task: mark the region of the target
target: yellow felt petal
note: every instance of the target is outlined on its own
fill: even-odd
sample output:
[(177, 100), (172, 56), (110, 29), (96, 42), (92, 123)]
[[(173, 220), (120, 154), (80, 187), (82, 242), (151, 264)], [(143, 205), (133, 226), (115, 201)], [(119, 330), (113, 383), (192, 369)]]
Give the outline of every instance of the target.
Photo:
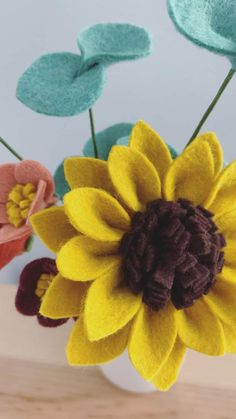
[(225, 324), (223, 324), (224, 333), (225, 337), (226, 347), (226, 352), (232, 354), (236, 354), (236, 327), (232, 327)]
[(128, 337), (130, 329), (130, 326), (128, 325), (119, 332), (105, 339), (103, 339), (98, 342), (91, 342), (88, 340), (84, 326), (84, 320), (82, 315), (77, 321), (73, 329), (68, 342), (67, 349), (67, 358), (70, 365), (86, 366), (102, 364), (110, 361), (114, 359), (123, 353), (127, 345)]
[(184, 357), (186, 351), (186, 347), (179, 338), (177, 338), (174, 347), (166, 361), (159, 370), (157, 374), (152, 381), (152, 382), (159, 390), (164, 391), (168, 391), (171, 387), (176, 381), (178, 377), (179, 373)]
[(214, 170), (214, 174), (216, 178), (222, 170), (223, 168), (223, 151), (220, 143), (215, 133), (213, 132), (206, 132), (197, 137), (193, 143), (188, 147), (190, 147), (196, 143), (194, 142), (203, 142), (207, 143), (210, 147), (210, 150), (213, 158)]
[(223, 214), (214, 217), (214, 221), (218, 227), (219, 231), (221, 231), (224, 235), (226, 239), (236, 239), (236, 208), (233, 210)]
[(156, 169), (162, 182), (172, 162), (171, 154), (168, 147), (159, 135), (147, 124), (143, 121), (139, 121), (134, 127), (132, 131), (129, 144), (131, 148), (139, 151), (147, 157), (151, 162)]
[(84, 297), (87, 289), (87, 285), (83, 283), (76, 283), (67, 279), (63, 278), (59, 273), (53, 281), (43, 298), (42, 303), (40, 309), (40, 314), (44, 316), (52, 319), (56, 319), (76, 317), (80, 314)]
[[(236, 325), (236, 282), (230, 281), (229, 282), (226, 278), (223, 280), (218, 279), (215, 285), (211, 289), (209, 293), (205, 298), (205, 300), (212, 311), (217, 317), (225, 323), (231, 326)], [(224, 272), (219, 276), (219, 277), (223, 276)]]
[(201, 298), (195, 302), (193, 306), (184, 310), (178, 311), (178, 334), (183, 343), (188, 347), (196, 351), (212, 356), (218, 356), (224, 354), (225, 350), (224, 332), (221, 323), (208, 307), (206, 303)]
[(205, 207), (214, 213), (218, 217), (235, 209), (236, 209), (236, 198), (235, 200), (236, 192), (236, 161), (227, 166), (225, 170), (221, 173), (214, 185), (208, 198), (205, 203)]
[(141, 305), (142, 295), (136, 296), (130, 292), (130, 290), (122, 284), (122, 272), (121, 268), (117, 267), (107, 272), (92, 284), (89, 290), (86, 298), (84, 316), (87, 333), (90, 341), (96, 341), (115, 333), (122, 328), (134, 317)]
[(151, 311), (147, 306), (143, 305), (136, 317), (132, 329), (128, 347), (130, 359), (136, 369), (143, 378), (147, 380), (153, 379), (157, 372), (168, 358), (173, 348), (177, 334), (177, 327), (175, 315), (175, 310), (172, 304), (168, 304), (165, 308), (157, 312)]
[(64, 244), (74, 236), (78, 235), (78, 232), (74, 228), (69, 222), (68, 218), (65, 213), (63, 205), (62, 207), (52, 207), (39, 212), (31, 216), (30, 221), (36, 234), (41, 240), (52, 252), (57, 253)]
[(121, 200), (133, 211), (144, 211), (148, 203), (161, 197), (161, 185), (159, 175), (152, 164), (143, 154), (136, 150), (123, 146), (114, 146), (109, 154), (108, 163), (110, 176), (113, 184)]
[(103, 241), (117, 241), (121, 239), (125, 231), (129, 230), (130, 224), (130, 218), (128, 214), (115, 198), (108, 194), (107, 192), (93, 188), (79, 188), (72, 191), (65, 195), (64, 199), (66, 212), (72, 224), (80, 231), (84, 234), (96, 240)]
[(222, 273), (217, 276), (217, 280), (222, 281), (226, 281), (226, 283), (227, 283), (231, 282), (236, 284), (236, 266), (230, 266), (225, 264), (223, 268), (223, 269)]
[(235, 240), (228, 239), (227, 242), (227, 244), (224, 250), (225, 260), (225, 264), (228, 266), (236, 266), (236, 240), (234, 239)]
[(167, 200), (176, 200), (180, 198), (188, 199), (197, 205), (203, 203), (211, 190), (215, 176), (214, 171), (214, 163), (210, 147), (207, 142), (195, 140), (193, 144), (186, 149), (173, 163), (170, 168), (165, 179), (164, 186), (164, 195)]
[(64, 164), (64, 168), (66, 179), (71, 189), (82, 187), (90, 187), (103, 189), (111, 193), (113, 190), (112, 184), (109, 175), (107, 162), (97, 159), (93, 158), (79, 157), (73, 157), (65, 160)]
[(93, 240), (88, 237), (82, 235), (72, 239), (66, 244), (63, 246), (58, 255), (57, 264), (58, 269), (62, 275), (74, 281), (90, 281), (102, 275), (113, 266), (119, 262), (119, 257), (117, 256), (118, 246), (118, 242), (100, 242)]

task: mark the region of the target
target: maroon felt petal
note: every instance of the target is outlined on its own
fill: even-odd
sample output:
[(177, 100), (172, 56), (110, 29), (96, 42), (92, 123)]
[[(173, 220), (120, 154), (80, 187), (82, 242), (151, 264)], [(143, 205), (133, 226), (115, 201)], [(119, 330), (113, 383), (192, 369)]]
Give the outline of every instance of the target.
[(18, 311), (23, 314), (31, 316), (38, 314), (39, 308), (41, 303), (41, 299), (35, 295), (35, 291), (37, 286), (38, 278), (43, 274), (49, 274), (56, 275), (58, 271), (54, 260), (49, 258), (41, 258), (43, 259), (38, 259), (28, 264), (21, 273), (18, 290), (16, 295), (15, 304)]
[(58, 327), (64, 324), (69, 320), (67, 319), (60, 319), (56, 320), (50, 319), (46, 317), (41, 316), (43, 315), (38, 314), (37, 317), (38, 322), (41, 326), (45, 327), (52, 328)]
[(41, 302), (40, 298), (36, 296), (36, 294), (28, 292), (26, 292), (18, 288), (17, 293), (15, 299), (15, 305), (17, 309), (21, 314), (29, 316), (33, 316), (37, 315), (40, 307)]

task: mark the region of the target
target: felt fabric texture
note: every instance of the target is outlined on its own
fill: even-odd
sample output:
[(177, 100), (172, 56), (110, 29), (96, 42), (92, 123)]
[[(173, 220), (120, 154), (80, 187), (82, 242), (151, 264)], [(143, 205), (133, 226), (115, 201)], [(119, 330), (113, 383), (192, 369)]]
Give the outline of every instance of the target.
[[(129, 123), (119, 123), (109, 127), (102, 131), (96, 133), (96, 140), (98, 152), (99, 159), (107, 160), (110, 151), (113, 145), (115, 145), (119, 139), (119, 138), (124, 137), (129, 137), (133, 127), (133, 124)], [(84, 156), (89, 157), (95, 157), (94, 153), (94, 149), (92, 139), (91, 137), (85, 144), (83, 151)], [(128, 145), (128, 143), (124, 145)]]
[(139, 121), (134, 128), (131, 135), (130, 140), (130, 148), (139, 151), (149, 159), (149, 160), (154, 166), (158, 173), (161, 180), (162, 181), (172, 162), (171, 154), (168, 147), (157, 133), (148, 125), (143, 121)]
[(177, 338), (174, 346), (167, 360), (158, 371), (157, 375), (156, 375), (152, 381), (155, 387), (162, 391), (168, 391), (175, 382), (178, 376), (180, 369), (181, 365), (183, 361), (186, 350), (186, 348), (183, 344), (179, 338)]
[(107, 162), (100, 160), (92, 158), (76, 157), (72, 158), (66, 159), (64, 165), (65, 175), (68, 183), (70, 187), (70, 189), (74, 189), (82, 187), (96, 187), (99, 189), (104, 189), (112, 194), (114, 191), (109, 175)]
[(231, 211), (227, 212), (222, 215), (219, 215), (215, 216), (215, 220), (214, 220), (217, 225), (219, 230), (223, 233), (226, 239), (236, 239), (236, 232), (235, 228), (236, 222), (236, 208)]
[(34, 231), (40, 238), (45, 245), (54, 253), (58, 253), (63, 245), (69, 240), (74, 237), (78, 234), (77, 232), (70, 223), (65, 213), (63, 205), (60, 207), (53, 207), (37, 213), (32, 216), (30, 221), (33, 227)]
[[(108, 361), (119, 355), (128, 346), (129, 356), (135, 368), (146, 380), (153, 381), (158, 388), (165, 391), (173, 384), (177, 377), (186, 347), (208, 354), (217, 355), (234, 350), (234, 332), (230, 329), (235, 327), (236, 288), (235, 277), (236, 268), (232, 251), (234, 244), (234, 228), (228, 215), (224, 223), (220, 204), (218, 213), (217, 200), (221, 203), (226, 195), (224, 214), (229, 214), (235, 210), (234, 202), (234, 171), (231, 166), (221, 172), (223, 159), (221, 147), (215, 135), (210, 133), (202, 135), (189, 146), (183, 153), (172, 162), (167, 163), (166, 174), (161, 180), (152, 156), (164, 155), (169, 157), (169, 152), (158, 137), (151, 131), (151, 144), (153, 151), (151, 156), (128, 146), (113, 146), (108, 158), (109, 175), (116, 194), (97, 188), (98, 180), (91, 187), (78, 187), (65, 195), (65, 206), (61, 211), (65, 212), (68, 225), (74, 225), (75, 237), (65, 238), (64, 245), (59, 252), (57, 263), (61, 275), (82, 282), (91, 281), (85, 298), (83, 312), (71, 335), (68, 346), (68, 361), (74, 365), (91, 365)], [(161, 199), (162, 205), (170, 205), (164, 201), (179, 198), (185, 207), (190, 205), (193, 213), (201, 219), (195, 227), (210, 225), (215, 229), (210, 219), (219, 220), (217, 225), (224, 225), (224, 231), (218, 230), (216, 241), (220, 249), (225, 247), (222, 233), (227, 237), (226, 250), (226, 261), (222, 272), (213, 278), (207, 295), (199, 296), (197, 288), (192, 307), (179, 312), (169, 301), (160, 311), (151, 310), (146, 304), (141, 291), (135, 297), (125, 281), (124, 268), (124, 255), (121, 251), (125, 237), (130, 235), (131, 227), (141, 231), (148, 211)], [(176, 240), (183, 244), (182, 230), (172, 230), (173, 225), (165, 225), (164, 233)], [(44, 231), (47, 221), (43, 211), (38, 215), (44, 222), (38, 222), (38, 234), (50, 242)], [(196, 258), (190, 263), (198, 262), (203, 254), (209, 257), (209, 249), (200, 239), (200, 257), (196, 248)], [(216, 191), (210, 205), (215, 204), (215, 217), (205, 209), (205, 204), (213, 192)], [(132, 274), (137, 260), (137, 248), (128, 254)], [(146, 255), (151, 257), (156, 254), (141, 246), (147, 242), (135, 243), (141, 254), (147, 250)], [(71, 160), (71, 173), (77, 173), (77, 160)], [(139, 138), (137, 144), (145, 152), (145, 139)], [(93, 183), (94, 173), (90, 166), (88, 180)], [(170, 258), (179, 258), (175, 245)], [(148, 232), (153, 231), (153, 223), (146, 225)], [(141, 298), (141, 304), (137, 309), (135, 298)], [(172, 242), (167, 240), (169, 250), (173, 249)], [(148, 274), (150, 260), (146, 260), (146, 269)], [(188, 203), (184, 198), (192, 199), (195, 203)], [(186, 277), (192, 279), (191, 268)], [(172, 202), (178, 213), (179, 209), (176, 202)], [(143, 214), (132, 214), (140, 209)], [(219, 260), (218, 272), (222, 268)], [(174, 293), (172, 284), (169, 292)], [(129, 252), (129, 245), (123, 251)], [(109, 262), (114, 258), (114, 266)], [(119, 340), (122, 334), (124, 340)]]
[(67, 194), (64, 199), (65, 207), (65, 211), (74, 227), (82, 233), (95, 240), (108, 241), (116, 241), (120, 240), (123, 234), (130, 227), (130, 217), (123, 207), (119, 204), (117, 200), (104, 191), (93, 188), (80, 188), (72, 191)]
[(140, 309), (134, 321), (129, 338), (128, 350), (130, 359), (135, 368), (145, 380), (152, 380), (155, 376), (161, 367), (168, 358), (173, 348), (177, 334), (177, 326), (175, 310), (172, 304), (168, 304), (165, 308), (157, 313), (151, 311), (148, 307), (144, 306)]
[(235, 199), (232, 199), (236, 192), (236, 161), (235, 161), (225, 168), (216, 181), (204, 205), (211, 211), (219, 216), (220, 215), (236, 209), (236, 204)]
[(170, 16), (178, 31), (198, 46), (203, 47), (215, 53), (226, 56), (230, 59), (235, 69), (236, 59), (236, 29), (235, 25), (236, 13), (236, 5), (234, 0), (227, 0), (227, 3), (220, 0), (168, 0), (168, 7)]
[[(32, 261), (28, 264), (23, 270), (20, 276), (19, 284), (15, 299), (15, 305), (17, 310), (22, 314), (28, 316), (36, 316), (39, 324), (45, 327), (56, 327), (60, 326), (65, 323), (67, 319), (61, 317), (56, 320), (40, 315), (39, 312), (41, 302), (41, 298), (36, 295), (36, 290), (38, 282), (42, 274), (48, 274), (54, 276), (56, 276), (58, 272), (56, 267), (55, 260), (48, 258), (43, 258)], [(52, 286), (53, 282), (48, 286)]]
[(8, 242), (0, 244), (0, 269), (1, 269), (9, 263), (16, 257), (21, 255), (25, 250), (27, 242), (32, 233), (31, 230), (28, 234), (27, 231), (25, 237), (23, 236), (17, 240), (8, 241)]
[(85, 294), (87, 289), (87, 285), (79, 282), (76, 283), (62, 277), (60, 272), (55, 278), (50, 286), (46, 292), (39, 310), (40, 314), (45, 317), (48, 317), (55, 320), (63, 318), (67, 318), (78, 317), (82, 311), (82, 307)]
[(117, 23), (100, 23), (85, 29), (79, 34), (77, 41), (82, 54), (84, 67), (88, 68), (98, 63), (101, 63), (105, 65), (109, 65), (120, 61), (133, 60), (144, 57), (150, 54), (152, 44), (150, 36), (147, 30), (141, 27), (129, 24)]
[(39, 58), (23, 73), (18, 82), (16, 94), (18, 99), (26, 106), (39, 113), (54, 116), (73, 116), (85, 111), (91, 107), (101, 95), (103, 90), (105, 79), (104, 69), (102, 65), (98, 64), (89, 69), (85, 72), (81, 73), (82, 65), (82, 58), (78, 55), (67, 52), (61, 52), (44, 55)]
[(222, 322), (228, 324), (229, 326), (235, 325), (236, 321), (236, 312), (235, 308), (236, 304), (236, 283), (231, 280), (226, 280), (224, 270), (223, 273), (219, 276), (218, 280), (207, 296), (204, 297), (209, 307)]
[(179, 326), (178, 331), (180, 339), (187, 347), (204, 354), (212, 356), (217, 356), (224, 355), (225, 351), (225, 343), (223, 327), (221, 323), (210, 310), (205, 302), (200, 299), (191, 307), (184, 310), (180, 310), (177, 314), (177, 317)]
[[(26, 244), (32, 233), (32, 229), (29, 222), (29, 217), (35, 212), (51, 205), (55, 202), (54, 193), (54, 184), (53, 179), (49, 171), (38, 162), (29, 160), (24, 160), (15, 164), (6, 164), (0, 165), (0, 252), (1, 258), (0, 267), (2, 268), (11, 261), (14, 257), (19, 255), (24, 252)], [(14, 212), (12, 220), (8, 212), (9, 204)], [(14, 217), (18, 218), (18, 222), (13, 224)], [(32, 195), (31, 190), (34, 192)], [(24, 212), (22, 209), (24, 206)]]
[(232, 354), (236, 354), (236, 327), (232, 327), (227, 325), (228, 324), (223, 324), (224, 333), (225, 339), (226, 352)]
[(164, 195), (166, 200), (176, 200), (180, 198), (186, 199), (192, 201), (195, 205), (202, 204), (207, 198), (212, 188), (215, 178), (215, 171), (214, 156), (211, 148), (208, 142), (201, 140), (199, 142), (197, 137), (193, 142), (172, 164), (166, 176), (164, 184)]
[(87, 337), (86, 332), (84, 325), (84, 320), (82, 315), (77, 321), (73, 328), (72, 332), (69, 339), (67, 347), (67, 358), (70, 365), (76, 365), (85, 366), (102, 364), (110, 361), (114, 359), (123, 353), (127, 345), (129, 330), (130, 329), (129, 325), (124, 328), (119, 332), (109, 337), (98, 342), (90, 342)]
[(122, 282), (122, 273), (119, 266), (108, 271), (91, 285), (87, 294), (85, 303), (84, 320), (88, 338), (91, 342), (100, 340), (114, 334), (128, 324), (137, 313), (142, 303), (142, 295), (138, 295), (136, 296), (127, 292), (126, 288)]
[(123, 202), (133, 211), (143, 211), (146, 207), (147, 203), (153, 201), (161, 196), (161, 184), (159, 176), (152, 164), (143, 154), (136, 150), (134, 150), (128, 147), (120, 146), (114, 146), (109, 154), (108, 163), (110, 176), (116, 191)]
[[(116, 143), (116, 145), (127, 146), (129, 145), (130, 138), (129, 136), (126, 136), (119, 138)], [(168, 144), (166, 145), (168, 146), (172, 159), (176, 159), (178, 155), (177, 151), (170, 145)]]
[(118, 243), (114, 242), (99, 242), (82, 235), (73, 238), (64, 245), (60, 251), (57, 258), (57, 265), (59, 270), (65, 277), (75, 281), (90, 281), (100, 276), (101, 276), (113, 266), (119, 263), (119, 257), (117, 256), (118, 250)]
[(64, 159), (62, 162), (57, 168), (54, 174), (55, 190), (55, 191), (57, 195), (60, 199), (61, 201), (63, 200), (63, 196), (70, 191), (70, 188), (66, 180), (64, 172)]

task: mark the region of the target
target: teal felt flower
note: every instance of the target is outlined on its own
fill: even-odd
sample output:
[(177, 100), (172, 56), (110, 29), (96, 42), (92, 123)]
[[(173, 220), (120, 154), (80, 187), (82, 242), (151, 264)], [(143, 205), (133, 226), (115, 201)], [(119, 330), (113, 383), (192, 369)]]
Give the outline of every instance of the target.
[(231, 62), (234, 69), (236, 68), (236, 0), (231, 0), (167, 0), (168, 4), (169, 13), (178, 31), (193, 42), (198, 45), (218, 54), (226, 56)]
[(150, 54), (151, 50), (151, 41), (150, 36), (147, 31), (143, 28), (127, 24), (98, 24), (82, 31), (78, 38), (78, 45), (82, 55), (73, 54), (68, 52), (55, 53), (44, 55), (35, 61), (23, 74), (19, 80), (16, 93), (18, 99), (29, 108), (39, 113), (55, 116), (71, 116), (76, 115), (92, 107), (92, 106), (102, 94), (105, 80), (105, 66), (121, 61), (141, 58)]

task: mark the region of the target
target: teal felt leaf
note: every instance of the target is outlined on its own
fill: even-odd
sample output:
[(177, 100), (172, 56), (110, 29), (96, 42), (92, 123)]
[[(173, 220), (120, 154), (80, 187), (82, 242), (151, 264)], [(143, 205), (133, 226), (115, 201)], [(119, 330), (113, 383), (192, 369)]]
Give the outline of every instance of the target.
[(149, 55), (151, 51), (151, 44), (152, 44), (150, 36), (147, 30), (141, 27), (129, 24), (124, 24), (109, 23), (105, 24), (97, 24), (82, 31), (78, 37), (78, 44), (83, 57), (85, 67), (89, 67), (97, 63), (101, 63), (106, 65), (125, 60), (134, 60)]
[(194, 43), (211, 51), (228, 57), (234, 66), (236, 65), (236, 4), (235, 0), (229, 0), (225, 1), (221, 0), (168, 0), (168, 7), (170, 16), (174, 23), (178, 31)]
[[(119, 145), (128, 146), (129, 142), (129, 137), (127, 136), (128, 137), (123, 137), (118, 139), (116, 144)], [(173, 159), (176, 159), (178, 155), (177, 151), (170, 145), (168, 145), (171, 155)]]
[[(98, 150), (98, 154), (100, 159), (107, 160), (111, 147), (116, 144), (118, 139), (122, 137), (129, 137), (133, 127), (133, 124), (129, 123), (119, 123), (112, 126), (100, 132), (96, 133), (96, 139)], [(89, 157), (94, 157), (94, 152), (93, 145), (91, 137), (86, 143), (83, 149), (84, 156)]]
[(104, 67), (100, 64), (96, 65), (92, 68), (81, 74), (82, 58), (78, 55), (66, 52), (64, 53), (56, 53), (45, 55), (36, 60), (23, 74), (19, 80), (16, 94), (18, 99), (34, 111), (48, 115), (57, 116), (71, 116), (76, 115), (90, 108), (100, 96), (103, 90), (104, 82)]
[(58, 167), (55, 172), (54, 177), (55, 187), (56, 193), (60, 198), (62, 201), (63, 196), (70, 191), (70, 189), (65, 177), (64, 170), (64, 159), (63, 161)]

